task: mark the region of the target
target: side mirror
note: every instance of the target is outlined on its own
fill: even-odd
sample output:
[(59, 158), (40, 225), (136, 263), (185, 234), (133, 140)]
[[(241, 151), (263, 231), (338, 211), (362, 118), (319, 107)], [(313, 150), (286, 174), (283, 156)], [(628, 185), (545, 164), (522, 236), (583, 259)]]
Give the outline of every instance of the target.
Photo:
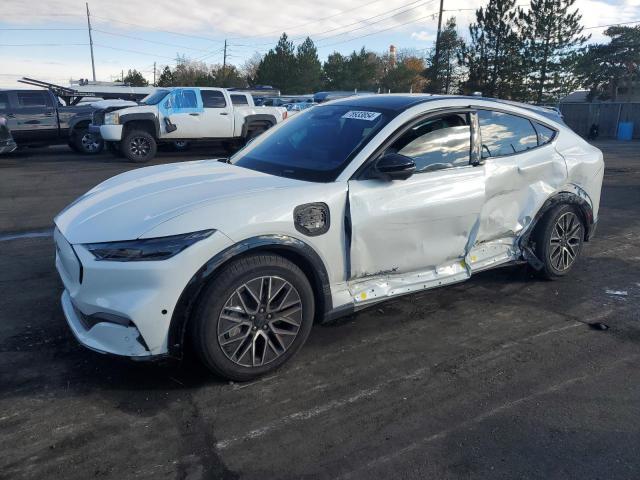
[(374, 166), (374, 177), (389, 180), (405, 180), (414, 174), (416, 167), (414, 160), (409, 157), (396, 153), (390, 153), (383, 156), (377, 160)]

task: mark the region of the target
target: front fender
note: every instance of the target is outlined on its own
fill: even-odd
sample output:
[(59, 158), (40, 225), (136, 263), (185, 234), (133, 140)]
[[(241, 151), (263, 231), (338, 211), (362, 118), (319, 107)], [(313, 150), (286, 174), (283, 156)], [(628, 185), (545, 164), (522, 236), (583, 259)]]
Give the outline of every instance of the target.
[(322, 317), (332, 310), (332, 303), (329, 279), (325, 265), (314, 249), (302, 240), (285, 235), (261, 235), (243, 240), (229, 247), (215, 255), (201, 267), (191, 279), (181, 294), (173, 313), (169, 329), (167, 346), (170, 356), (181, 358), (189, 318), (200, 292), (207, 283), (215, 277), (222, 267), (230, 261), (242, 255), (253, 252), (266, 251), (279, 254), (294, 260), (310, 279), (318, 301), (318, 311)]

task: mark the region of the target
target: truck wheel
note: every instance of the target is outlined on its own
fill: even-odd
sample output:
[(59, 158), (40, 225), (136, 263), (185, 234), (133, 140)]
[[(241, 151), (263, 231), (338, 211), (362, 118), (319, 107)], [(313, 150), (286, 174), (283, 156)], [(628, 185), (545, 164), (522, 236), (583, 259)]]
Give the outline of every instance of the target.
[(121, 150), (124, 156), (130, 161), (138, 163), (145, 163), (151, 160), (156, 155), (157, 149), (157, 144), (153, 135), (145, 131), (139, 130), (132, 130), (127, 133), (121, 144)]
[(75, 151), (83, 154), (92, 155), (100, 153), (104, 147), (104, 141), (99, 136), (84, 129), (79, 129), (73, 132), (73, 143), (75, 146)]
[(246, 381), (265, 374), (277, 368), (291, 358), (304, 344), (311, 330), (315, 309), (313, 291), (307, 277), (295, 264), (280, 256), (266, 253), (251, 255), (232, 262), (222, 270), (218, 276), (203, 289), (191, 320), (190, 331), (195, 351), (203, 362), (215, 373), (231, 380)]

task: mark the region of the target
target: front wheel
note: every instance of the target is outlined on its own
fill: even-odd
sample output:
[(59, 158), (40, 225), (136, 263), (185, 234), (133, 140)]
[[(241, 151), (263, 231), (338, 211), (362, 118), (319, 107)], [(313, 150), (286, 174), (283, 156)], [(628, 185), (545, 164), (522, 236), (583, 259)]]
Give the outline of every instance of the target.
[(74, 132), (72, 143), (75, 147), (74, 150), (79, 153), (90, 155), (98, 154), (104, 149), (104, 142), (100, 136), (85, 129), (81, 129)]
[(572, 205), (560, 205), (546, 213), (537, 228), (534, 236), (536, 248), (536, 254), (543, 264), (540, 274), (547, 279), (557, 278), (568, 274), (573, 267), (581, 251), (585, 234), (585, 226), (581, 215)]
[(232, 380), (247, 381), (272, 371), (287, 361), (299, 350), (306, 340), (312, 327), (315, 307), (313, 291), (306, 276), (295, 264), (280, 256), (269, 254), (257, 254), (240, 259), (225, 267), (218, 277), (203, 290), (192, 319), (191, 332), (194, 347), (201, 360), (215, 373)]
[(138, 163), (145, 163), (151, 160), (156, 155), (157, 149), (157, 144), (153, 135), (145, 131), (139, 130), (132, 130), (126, 134), (124, 139), (121, 143), (121, 150), (124, 156), (130, 161)]

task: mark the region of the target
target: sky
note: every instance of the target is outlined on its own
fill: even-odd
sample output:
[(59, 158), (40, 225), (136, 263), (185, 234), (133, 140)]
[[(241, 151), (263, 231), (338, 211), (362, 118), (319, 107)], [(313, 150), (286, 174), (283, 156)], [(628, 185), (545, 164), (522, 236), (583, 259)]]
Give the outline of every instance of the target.
[[(392, 43), (399, 49), (411, 49), (425, 52), (432, 47), (436, 35), (439, 0), (271, 0), (267, 2), (263, 0), (89, 0), (93, 37), (97, 80), (112, 81), (129, 69), (139, 69), (148, 80), (153, 80), (153, 66), (175, 65), (177, 55), (210, 63), (222, 63), (224, 43), (227, 39), (227, 61), (239, 67), (256, 52), (264, 53), (274, 46), (283, 31), (296, 43), (300, 43), (307, 35), (315, 41), (321, 61), (334, 51), (345, 54), (364, 46), (367, 50), (386, 52)], [(0, 87), (18, 87), (17, 78), (27, 76), (64, 85), (71, 79), (92, 78), (85, 0), (2, 0), (0, 19)], [(640, 21), (640, 0), (575, 0), (585, 27), (596, 27), (615, 23)], [(487, 0), (444, 0), (443, 25), (447, 17), (455, 16), (461, 36), (468, 36), (468, 24), (475, 19), (475, 9), (486, 4)], [(602, 41), (604, 28), (590, 28), (585, 32), (592, 35), (591, 42)], [(525, 8), (529, 0), (522, 0), (517, 3)]]

